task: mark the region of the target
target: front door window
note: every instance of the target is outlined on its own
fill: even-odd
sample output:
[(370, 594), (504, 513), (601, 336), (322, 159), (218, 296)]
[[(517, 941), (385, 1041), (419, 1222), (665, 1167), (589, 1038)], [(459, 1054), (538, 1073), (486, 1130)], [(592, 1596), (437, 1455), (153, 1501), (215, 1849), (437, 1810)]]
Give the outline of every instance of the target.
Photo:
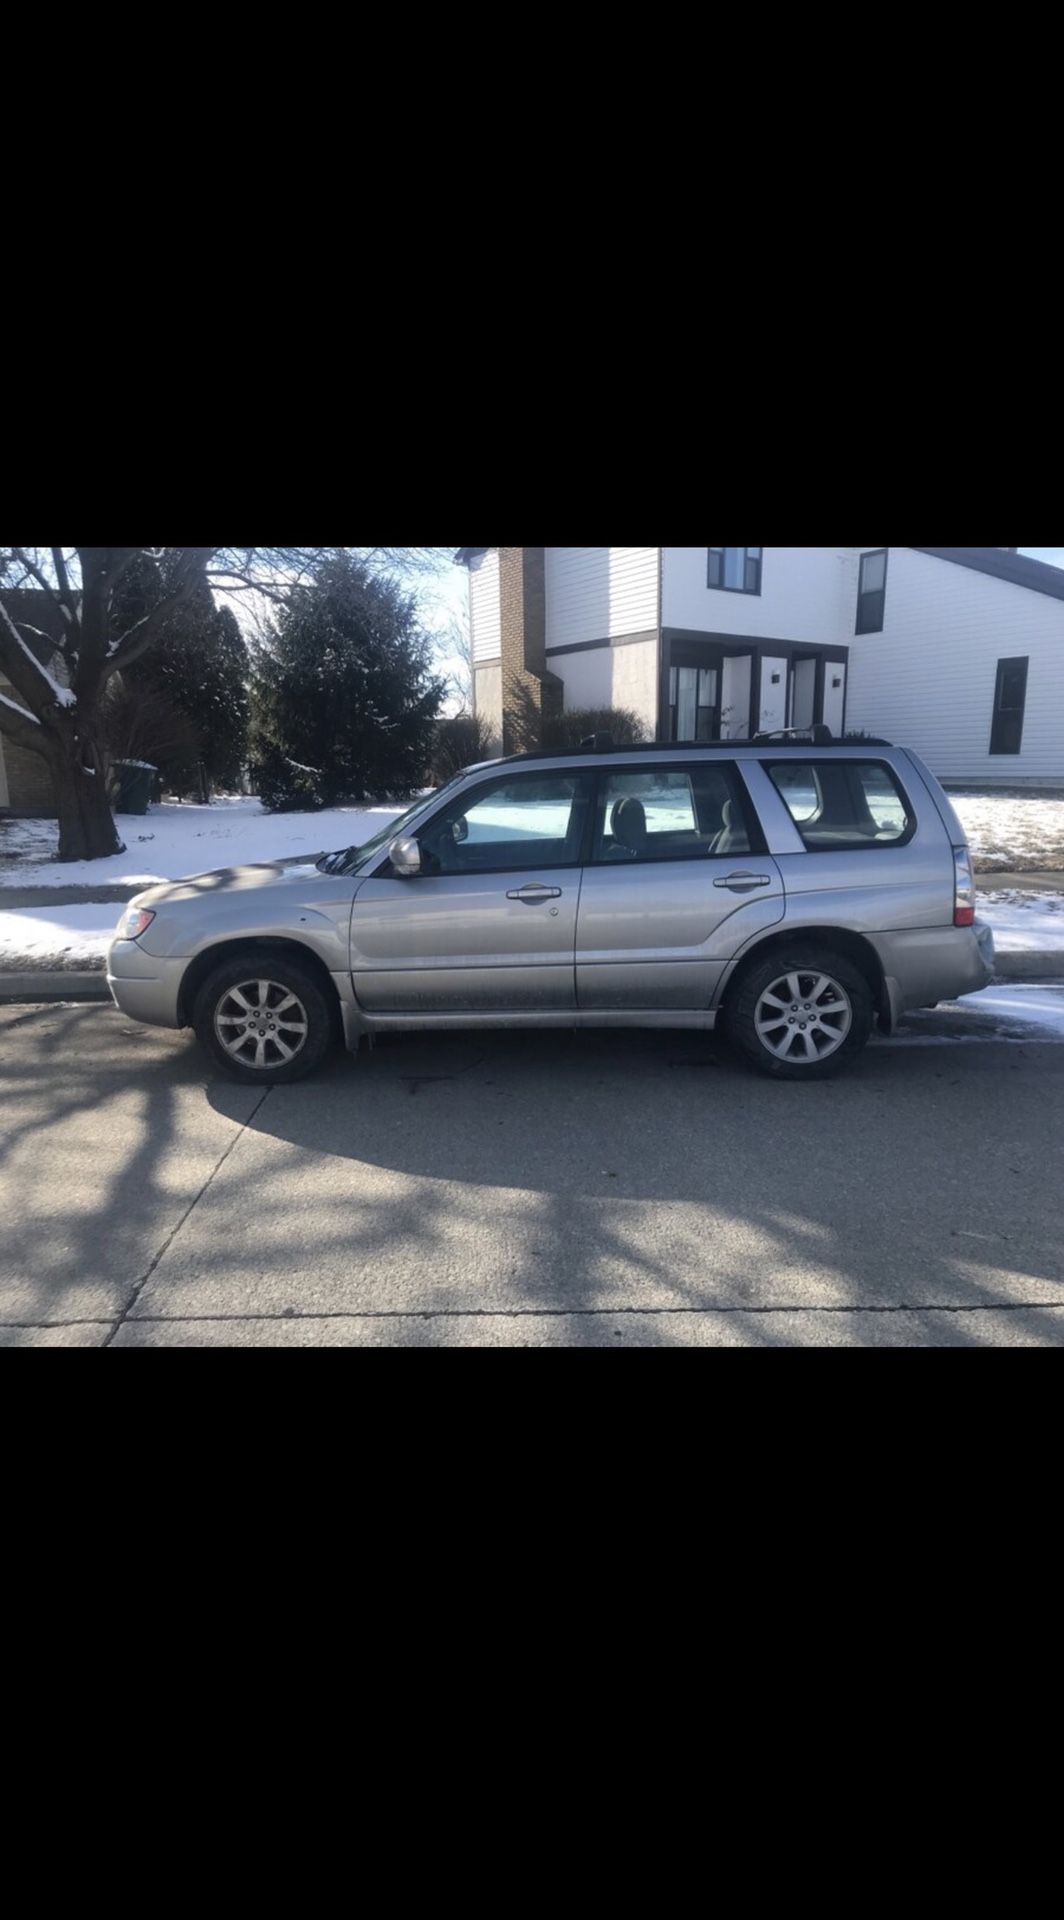
[(511, 775), (458, 797), (418, 834), (423, 873), (453, 875), (573, 866), (578, 863), (589, 795), (589, 776), (585, 773), (552, 772)]

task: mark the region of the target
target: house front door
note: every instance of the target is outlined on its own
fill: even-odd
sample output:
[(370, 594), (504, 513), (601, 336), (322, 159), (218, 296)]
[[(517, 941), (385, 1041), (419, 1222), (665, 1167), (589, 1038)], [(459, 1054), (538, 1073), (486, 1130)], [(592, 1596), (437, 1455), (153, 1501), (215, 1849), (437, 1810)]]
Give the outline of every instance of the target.
[(792, 665), (791, 686), (791, 713), (790, 726), (794, 729), (804, 730), (812, 727), (816, 720), (816, 684), (817, 662), (815, 657), (795, 658)]

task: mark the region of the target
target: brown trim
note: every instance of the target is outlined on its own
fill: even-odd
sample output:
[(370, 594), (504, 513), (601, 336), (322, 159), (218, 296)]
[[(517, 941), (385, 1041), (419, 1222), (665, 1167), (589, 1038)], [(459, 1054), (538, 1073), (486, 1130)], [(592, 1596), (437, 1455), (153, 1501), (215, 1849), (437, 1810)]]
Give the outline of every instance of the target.
[(827, 659), (848, 661), (851, 649), (847, 643), (822, 643), (780, 639), (760, 634), (745, 635), (704, 630), (668, 628), (664, 630), (671, 640), (683, 643), (708, 642), (731, 653), (751, 652), (758, 648), (771, 655), (788, 658), (794, 654), (813, 655)]

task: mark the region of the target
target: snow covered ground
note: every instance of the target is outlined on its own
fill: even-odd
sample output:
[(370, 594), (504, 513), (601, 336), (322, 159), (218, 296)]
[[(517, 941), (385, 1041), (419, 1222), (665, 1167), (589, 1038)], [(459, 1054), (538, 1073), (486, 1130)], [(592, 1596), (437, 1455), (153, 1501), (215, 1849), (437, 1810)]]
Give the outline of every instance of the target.
[(1064, 797), (1048, 799), (1024, 795), (993, 795), (952, 792), (948, 795), (965, 829), (978, 871), (1021, 871), (1035, 869), (1064, 869)]
[[(145, 883), (235, 863), (314, 852), (364, 841), (401, 810), (395, 807), (343, 808), (320, 813), (266, 814), (254, 797), (222, 798), (207, 806), (164, 802), (144, 816), (119, 816), (118, 826), (128, 852), (105, 861), (58, 864), (56, 823), (43, 820), (0, 821), (0, 886)], [(977, 866), (984, 871), (1064, 869), (1064, 797), (1046, 800), (1023, 795), (973, 795), (960, 792), (950, 796), (968, 834)]]
[(144, 816), (119, 816), (117, 824), (127, 852), (100, 861), (60, 863), (54, 858), (58, 839), (56, 823), (44, 820), (0, 821), (0, 887), (146, 884), (232, 865), (310, 854), (364, 842), (404, 810), (399, 807), (343, 808), (314, 813), (266, 814), (256, 798), (218, 799), (209, 806), (163, 802)]
[(887, 1041), (873, 1042), (891, 1046), (950, 1045), (965, 1041), (1026, 1041), (1039, 1040), (1064, 1042), (1064, 985), (1031, 986), (1001, 984), (930, 1010), (907, 1016), (900, 1032)]
[(0, 969), (26, 968), (89, 969), (101, 964), (124, 906), (113, 902), (104, 904), (95, 903), (0, 911)]
[(979, 917), (989, 922), (994, 931), (995, 947), (998, 952), (1064, 952), (1064, 893), (1031, 893), (1005, 889), (994, 893), (979, 892), (977, 910)]

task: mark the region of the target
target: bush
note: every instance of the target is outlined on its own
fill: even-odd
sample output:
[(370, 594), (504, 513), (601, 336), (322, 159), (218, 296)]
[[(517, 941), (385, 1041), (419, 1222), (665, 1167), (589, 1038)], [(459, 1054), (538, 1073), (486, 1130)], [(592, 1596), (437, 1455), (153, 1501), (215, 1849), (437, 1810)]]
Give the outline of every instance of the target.
[(609, 708), (599, 709), (584, 709), (574, 708), (544, 721), (542, 735), (543, 749), (549, 751), (561, 751), (571, 748), (579, 748), (584, 739), (596, 733), (608, 733), (616, 745), (640, 744), (648, 739), (647, 729), (637, 714), (630, 710)]
[(492, 738), (490, 725), (482, 716), (463, 714), (438, 721), (428, 772), (430, 783), (441, 786), (468, 766), (491, 757)]
[(268, 811), (319, 811), (324, 805), (321, 774), (290, 759), (275, 748), (264, 748), (252, 770), (253, 783), (263, 808)]

